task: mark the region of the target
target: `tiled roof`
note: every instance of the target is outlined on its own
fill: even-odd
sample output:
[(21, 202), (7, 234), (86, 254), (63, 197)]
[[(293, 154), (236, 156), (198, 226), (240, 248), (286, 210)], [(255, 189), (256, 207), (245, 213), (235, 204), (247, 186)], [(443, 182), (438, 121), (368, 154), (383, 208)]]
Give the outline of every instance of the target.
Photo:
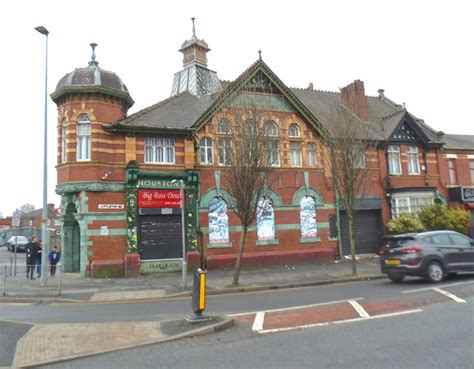
[(474, 135), (462, 135), (450, 134), (446, 134), (442, 137), (445, 143), (444, 148), (454, 150), (474, 150)]
[(154, 128), (177, 129), (186, 129), (191, 127), (202, 114), (206, 111), (216, 98), (218, 94), (213, 94), (201, 96), (195, 96), (188, 92), (186, 92), (173, 96), (167, 99), (149, 107), (139, 111), (125, 118), (120, 120), (109, 126), (111, 129), (118, 128)]
[[(236, 79), (232, 82), (226, 81), (220, 81), (223, 89), (218, 92), (201, 96), (195, 96), (188, 92), (181, 93), (133, 114), (112, 124), (109, 129), (175, 129), (179, 130), (188, 129), (197, 129), (209, 119), (225, 100), (235, 94), (257, 70), (263, 71), (282, 92), (285, 97), (309, 120), (323, 129), (327, 129), (331, 115), (342, 102), (340, 93), (316, 90), (293, 88), (286, 87), (262, 60), (257, 60)], [(441, 142), (435, 132), (428, 126), (411, 114), (385, 97), (373, 97), (367, 96), (368, 108), (368, 120), (375, 127), (374, 138), (380, 140), (388, 140), (406, 114), (410, 116), (417, 126), (418, 131), (424, 141), (437, 144)]]

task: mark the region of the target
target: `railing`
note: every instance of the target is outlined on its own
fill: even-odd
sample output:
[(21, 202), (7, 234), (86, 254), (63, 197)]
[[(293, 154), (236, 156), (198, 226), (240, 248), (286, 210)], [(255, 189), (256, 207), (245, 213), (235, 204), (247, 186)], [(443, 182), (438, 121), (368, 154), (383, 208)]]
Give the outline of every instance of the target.
[[(40, 296), (44, 297), (61, 296), (62, 264), (57, 264), (53, 275), (52, 275), (51, 267), (48, 263), (48, 278), (43, 286), (39, 276), (37, 265), (26, 265), (25, 255), (20, 252), (15, 260), (13, 254), (6, 253), (5, 246), (0, 249), (0, 296), (27, 297), (36, 297)], [(33, 279), (29, 278), (32, 274)], [(41, 272), (41, 267), (39, 270)]]

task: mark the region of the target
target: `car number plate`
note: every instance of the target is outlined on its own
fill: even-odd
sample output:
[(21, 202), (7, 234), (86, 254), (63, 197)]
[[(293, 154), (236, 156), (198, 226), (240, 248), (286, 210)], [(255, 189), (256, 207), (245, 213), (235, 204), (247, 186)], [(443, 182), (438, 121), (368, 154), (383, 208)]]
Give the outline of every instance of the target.
[(389, 259), (385, 261), (387, 263), (385, 264), (392, 265), (398, 265), (400, 264), (400, 260), (394, 259)]

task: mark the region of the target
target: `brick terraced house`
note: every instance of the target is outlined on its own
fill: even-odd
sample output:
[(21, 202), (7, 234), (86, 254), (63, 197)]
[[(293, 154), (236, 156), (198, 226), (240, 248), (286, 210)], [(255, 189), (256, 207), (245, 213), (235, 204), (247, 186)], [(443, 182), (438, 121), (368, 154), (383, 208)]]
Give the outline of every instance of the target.
[(94, 44), (92, 58), (87, 67), (76, 69), (62, 77), (51, 97), (58, 106), (58, 176), (57, 193), (61, 195), (62, 247), (65, 270), (94, 275), (105, 269), (111, 275), (123, 275), (129, 255), (140, 255), (138, 266), (142, 273), (173, 271), (181, 269), (183, 234), (188, 263), (196, 265), (198, 258), (196, 246), (201, 233), (209, 267), (228, 266), (234, 264), (239, 243), (240, 225), (226, 200), (226, 188), (221, 185), (221, 178), (230, 161), (231, 126), (244, 118), (235, 103), (237, 97), (251, 94), (259, 113), (259, 123), (273, 140), (274, 170), (279, 180), (265, 193), (265, 219), (251, 227), (242, 263), (249, 265), (329, 258), (349, 253), (347, 218), (343, 211), (339, 212), (330, 171), (321, 159), (325, 149), (324, 134), (329, 108), (343, 104), (364, 123), (376, 127), (378, 148), (366, 153), (365, 164), (371, 182), (356, 218), (356, 243), (359, 254), (378, 250), (387, 220), (436, 200), (446, 202), (447, 192), (442, 179), (442, 137), (402, 107), (387, 98), (381, 89), (378, 96), (366, 96), (363, 82), (358, 80), (337, 92), (287, 87), (260, 57), (232, 82), (221, 81), (207, 65), (208, 44), (196, 37), (193, 30), (192, 38), (184, 42), (180, 50), (183, 54), (183, 69), (175, 74), (171, 94), (167, 99), (128, 116), (127, 112), (134, 102), (124, 83), (116, 74), (101, 68), (95, 58)]
[(448, 188), (448, 199), (450, 207), (459, 207), (470, 211), (471, 217), (470, 232), (470, 236), (474, 238), (474, 135), (463, 135), (445, 134), (443, 138), (445, 143), (443, 150), (443, 157), (445, 165), (443, 176), (443, 185)]

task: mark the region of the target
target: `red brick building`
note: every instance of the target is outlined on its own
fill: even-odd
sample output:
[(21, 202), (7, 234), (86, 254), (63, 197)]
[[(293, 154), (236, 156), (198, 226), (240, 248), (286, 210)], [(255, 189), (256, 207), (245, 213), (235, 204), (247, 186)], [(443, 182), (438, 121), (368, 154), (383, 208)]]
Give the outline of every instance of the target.
[(241, 228), (227, 201), (227, 192), (221, 181), (222, 174), (228, 169), (232, 125), (249, 118), (239, 108), (239, 99), (251, 95), (259, 113), (257, 122), (273, 140), (274, 170), (278, 179), (261, 200), (266, 215), (251, 228), (244, 256), (244, 265), (329, 258), (348, 253), (347, 216), (338, 210), (330, 171), (321, 159), (325, 151), (324, 132), (329, 108), (343, 104), (365, 124), (376, 128), (378, 149), (366, 153), (364, 165), (372, 181), (358, 212), (356, 239), (358, 253), (378, 251), (386, 220), (438, 199), (445, 202), (447, 194), (442, 179), (442, 139), (437, 133), (403, 108), (385, 97), (382, 90), (374, 97), (366, 96), (363, 81), (356, 80), (338, 93), (287, 87), (260, 57), (232, 82), (219, 81), (217, 73), (207, 68), (208, 44), (194, 35), (182, 44), (183, 69), (175, 74), (171, 97), (130, 115), (126, 113), (134, 103), (125, 85), (117, 75), (99, 67), (94, 52), (88, 67), (76, 69), (62, 78), (51, 96), (58, 106), (58, 193), (62, 196), (61, 209), (63, 224), (62, 241), (63, 259), (66, 271), (77, 271), (84, 275), (96, 265), (110, 265), (118, 275), (123, 272), (123, 260), (128, 253), (140, 253), (142, 273), (180, 270), (184, 242), (187, 260), (196, 264), (196, 243), (201, 232), (209, 267), (229, 265), (235, 261)]
[(470, 211), (471, 215), (470, 236), (474, 237), (474, 135), (462, 135), (446, 134), (443, 138), (445, 143), (443, 150), (443, 157), (445, 165), (443, 169), (443, 184), (448, 190), (448, 198), (450, 206), (463, 208)]

